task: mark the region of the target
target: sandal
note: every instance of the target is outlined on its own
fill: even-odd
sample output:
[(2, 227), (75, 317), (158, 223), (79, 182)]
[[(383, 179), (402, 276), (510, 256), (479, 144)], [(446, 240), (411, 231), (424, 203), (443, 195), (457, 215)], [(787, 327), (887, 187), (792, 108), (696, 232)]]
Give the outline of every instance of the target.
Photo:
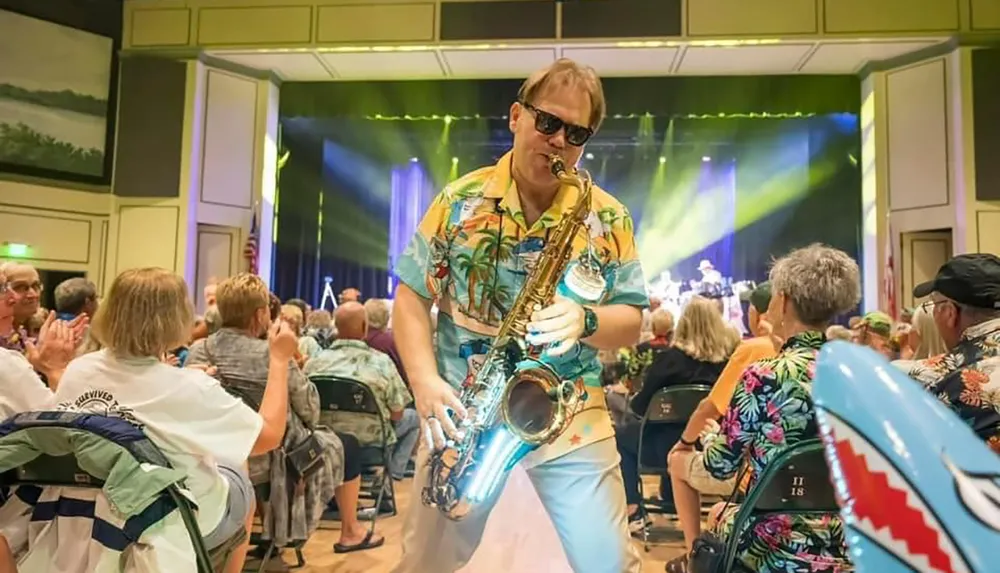
[(360, 543), (353, 545), (346, 545), (339, 543), (334, 544), (334, 552), (338, 554), (346, 553), (363, 550), (371, 549), (379, 547), (384, 544), (385, 538), (381, 536), (374, 540), (373, 541), (374, 531), (370, 530), (364, 539)]
[(666, 573), (688, 573), (689, 555), (685, 553), (684, 555), (675, 558), (667, 562), (665, 569)]

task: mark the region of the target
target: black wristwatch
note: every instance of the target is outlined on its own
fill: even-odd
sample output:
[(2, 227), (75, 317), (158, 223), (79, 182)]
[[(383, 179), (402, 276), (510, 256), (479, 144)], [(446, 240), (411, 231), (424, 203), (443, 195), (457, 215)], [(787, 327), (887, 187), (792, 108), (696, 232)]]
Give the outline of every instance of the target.
[(585, 320), (584, 329), (581, 338), (587, 338), (593, 335), (598, 330), (598, 319), (596, 313), (589, 307), (584, 306), (584, 316)]
[(687, 446), (691, 447), (695, 446), (698, 442), (698, 438), (697, 438), (693, 441), (688, 442), (690, 441), (685, 440), (683, 436), (679, 438), (679, 442), (684, 445)]

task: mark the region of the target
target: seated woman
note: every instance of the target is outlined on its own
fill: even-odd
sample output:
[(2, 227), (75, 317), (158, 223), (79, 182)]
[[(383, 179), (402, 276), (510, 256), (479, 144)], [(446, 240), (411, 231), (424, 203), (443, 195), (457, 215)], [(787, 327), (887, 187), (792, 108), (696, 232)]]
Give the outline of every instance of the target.
[[(681, 313), (671, 346), (656, 355), (647, 370), (640, 392), (631, 399), (630, 406), (633, 416), (627, 419), (616, 435), (628, 508), (630, 529), (634, 532), (646, 527), (648, 518), (640, 511), (639, 475), (637, 471), (640, 419), (646, 412), (652, 398), (659, 390), (672, 386), (695, 383), (712, 384), (720, 374), (738, 341), (718, 311), (714, 301), (701, 297), (694, 297)], [(672, 425), (657, 425), (647, 429), (644, 441), (645, 456), (652, 460), (664, 460), (683, 429)], [(665, 475), (661, 483), (661, 498), (672, 504), (671, 491)]]
[[(271, 483), (270, 495), (264, 521), (265, 536), (281, 547), (293, 542), (306, 540), (316, 528), (329, 500), (336, 497), (342, 520), (340, 539), (334, 551), (343, 552), (378, 547), (385, 540), (360, 524), (357, 518), (357, 505), (361, 485), (359, 447), (356, 437), (346, 434), (339, 434), (319, 425), (320, 406), (318, 392), (293, 361), (287, 364), (289, 413), (284, 447), (264, 457), (251, 459), (250, 467), (253, 483)], [(216, 306), (221, 316), (223, 328), (191, 346), (187, 365), (215, 366), (217, 376), (230, 392), (239, 393), (255, 404), (264, 389), (269, 358), (268, 345), (259, 338), (272, 324), (269, 291), (260, 278), (247, 272), (220, 282), (216, 290)], [(284, 451), (302, 443), (313, 432), (324, 446), (323, 467), (306, 476), (300, 484), (288, 469)]]
[(104, 349), (84, 355), (71, 362), (62, 377), (54, 397), (60, 408), (119, 417), (139, 426), (173, 464), (187, 474), (185, 481), (198, 506), (197, 520), (209, 550), (243, 539), (227, 564), (226, 572), (240, 572), (245, 558), (254, 505), (253, 490), (245, 467), (250, 455), (266, 453), (280, 445), (286, 424), (288, 363), (296, 346), (291, 331), (275, 328), (270, 334), (270, 357), (260, 411), (255, 412), (224, 391), (218, 382), (199, 370), (173, 368), (160, 361), (165, 352), (187, 341), (194, 318), (186, 284), (180, 277), (165, 269), (147, 268), (124, 271), (114, 281), (95, 318), (91, 331)]
[[(770, 273), (772, 296), (767, 312), (774, 334), (784, 341), (777, 356), (752, 363), (743, 373), (718, 432), (705, 436), (704, 467), (717, 480), (728, 480), (749, 460), (749, 488), (753, 486), (768, 464), (784, 449), (800, 441), (819, 437), (811, 394), (816, 356), (825, 339), (824, 332), (835, 316), (853, 308), (860, 299), (860, 273), (856, 262), (842, 251), (821, 245), (813, 245), (795, 251), (776, 261)], [(846, 571), (851, 569), (839, 516), (832, 514), (820, 518), (789, 515), (771, 515), (740, 536), (736, 559), (746, 570), (763, 573), (810, 573), (816, 571)], [(738, 506), (730, 505), (723, 515), (716, 517), (713, 529), (722, 538), (729, 536)], [(668, 562), (667, 571), (673, 573), (687, 571), (687, 555)]]

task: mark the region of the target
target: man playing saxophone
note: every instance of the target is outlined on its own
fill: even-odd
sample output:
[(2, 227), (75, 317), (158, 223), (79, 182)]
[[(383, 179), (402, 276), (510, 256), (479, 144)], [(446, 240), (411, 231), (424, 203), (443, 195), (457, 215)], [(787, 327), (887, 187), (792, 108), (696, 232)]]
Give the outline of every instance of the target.
[[(460, 420), (467, 414), (456, 392), (474, 376), (474, 371), (525, 283), (551, 234), (584, 191), (553, 176), (553, 160), (571, 169), (579, 161), (586, 143), (604, 120), (606, 109), (601, 82), (593, 70), (562, 59), (528, 77), (510, 108), (509, 127), (514, 136), (513, 148), (494, 165), (472, 172), (450, 184), (433, 202), (396, 269), (400, 282), (393, 307), (394, 334), (430, 448), (440, 451), (448, 439), (462, 436), (451, 416)], [(527, 455), (522, 461), (555, 527), (572, 568), (579, 573), (633, 573), (642, 567), (628, 533), (624, 493), (611, 422), (600, 387), (600, 367), (596, 351), (633, 345), (638, 340), (642, 309), (649, 305), (637, 256), (631, 218), (624, 206), (600, 188), (591, 185), (590, 214), (573, 238), (569, 268), (578, 263), (597, 271), (605, 286), (591, 297), (596, 303), (583, 305), (561, 296), (531, 312), (525, 342), (532, 348), (544, 348), (540, 359), (561, 378), (583, 387), (582, 400), (564, 432)], [(420, 452), (413, 498), (404, 532), (403, 555), (395, 573), (445, 573), (455, 571), (470, 560), (483, 533), (489, 512), (503, 486), (496, 488), (489, 499), (461, 521), (450, 520), (437, 509), (417, 502), (428, 480), (427, 450)], [(432, 345), (430, 310), (435, 301), (439, 307), (436, 357)]]

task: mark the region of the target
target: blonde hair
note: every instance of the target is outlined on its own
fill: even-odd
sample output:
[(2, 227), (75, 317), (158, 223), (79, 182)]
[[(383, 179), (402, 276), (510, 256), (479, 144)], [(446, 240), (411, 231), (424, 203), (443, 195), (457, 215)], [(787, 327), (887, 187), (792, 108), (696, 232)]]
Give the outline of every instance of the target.
[(332, 316), (328, 311), (320, 309), (312, 311), (306, 319), (306, 325), (311, 328), (331, 328), (332, 324)]
[(364, 303), (364, 307), (369, 328), (381, 331), (387, 327), (389, 320), (389, 308), (385, 301), (378, 299), (370, 299)]
[(920, 338), (919, 345), (914, 350), (914, 354), (912, 359), (917, 360), (924, 359), (942, 354), (948, 351), (945, 343), (941, 336), (932, 314), (927, 312), (923, 306), (919, 306), (913, 313), (911, 321), (912, 329), (916, 331)]
[(674, 317), (667, 309), (659, 308), (651, 314), (651, 330), (654, 335), (661, 335), (666, 336), (672, 333), (674, 329)]
[(739, 337), (734, 335), (734, 331), (727, 325), (718, 312), (714, 301), (700, 296), (694, 296), (684, 309), (678, 322), (674, 336), (673, 346), (683, 351), (696, 360), (707, 362), (721, 362), (729, 358), (739, 341)]
[(270, 293), (261, 278), (250, 273), (244, 272), (233, 277), (227, 278), (218, 284), (216, 295), (216, 305), (222, 320), (222, 326), (245, 329), (250, 327), (258, 310), (262, 308), (270, 308)]
[(118, 357), (157, 357), (186, 343), (193, 325), (193, 307), (189, 298), (187, 285), (181, 277), (170, 271), (160, 268), (128, 269), (116, 277), (111, 286), (107, 296), (99, 307), (91, 327), (91, 333), (99, 343)]
[(825, 335), (828, 340), (834, 340), (853, 341), (853, 334), (850, 329), (841, 325), (832, 325), (826, 329)]
[(280, 315), (283, 320), (290, 325), (296, 334), (301, 334), (301, 332), (304, 321), (302, 310), (298, 306), (289, 304), (281, 305), (281, 310)]
[(519, 102), (530, 104), (535, 103), (536, 99), (552, 86), (570, 86), (575, 87), (581, 85), (585, 88), (589, 96), (591, 106), (588, 127), (596, 133), (606, 117), (606, 102), (601, 81), (593, 67), (581, 65), (568, 58), (560, 58), (550, 65), (533, 73), (527, 78), (519, 89), (517, 97)]

